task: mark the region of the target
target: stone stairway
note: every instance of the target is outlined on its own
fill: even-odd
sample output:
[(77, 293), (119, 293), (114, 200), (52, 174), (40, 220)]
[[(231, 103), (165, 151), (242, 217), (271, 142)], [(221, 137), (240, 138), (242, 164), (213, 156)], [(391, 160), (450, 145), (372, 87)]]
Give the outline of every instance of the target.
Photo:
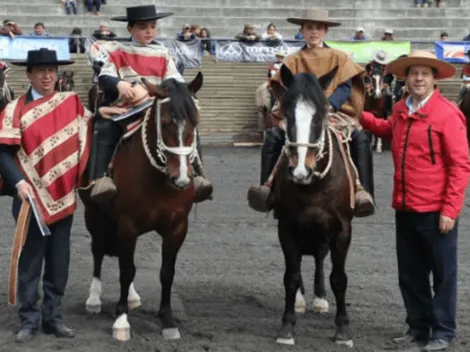
[[(255, 103), (255, 90), (266, 78), (267, 64), (216, 62), (213, 56), (205, 56), (200, 69), (204, 76), (203, 86), (198, 95), (201, 107), (201, 117), (200, 130), (204, 143), (219, 144), (229, 144), (243, 142), (261, 142), (261, 135), (257, 130), (257, 117)], [(83, 102), (87, 105), (87, 93), (92, 85), (92, 69), (87, 65), (85, 55), (71, 55), (76, 64), (63, 68), (74, 71), (75, 90), (81, 97)], [(25, 77), (24, 68), (12, 66), (13, 70), (9, 73), (8, 81), (17, 94), (25, 92), (27, 88), (27, 82)], [(460, 77), (460, 66), (455, 78), (440, 82), (439, 85), (445, 95), (455, 102), (461, 84), (456, 77)], [(186, 69), (185, 76), (187, 82), (194, 78), (198, 70), (192, 69)]]
[[(329, 40), (346, 40), (354, 34), (354, 29), (360, 25), (364, 26), (369, 37), (378, 40), (385, 28), (394, 28), (397, 39), (408, 40), (436, 40), (442, 31), (447, 31), (451, 39), (460, 40), (469, 32), (468, 19), (470, 15), (470, 0), (447, 0), (444, 8), (433, 8), (423, 9), (414, 7), (414, 0), (318, 0), (313, 3), (309, 0), (261, 0), (257, 1), (247, 0), (201, 0), (197, 1), (181, 0), (149, 0), (145, 1), (115, 0), (108, 0), (108, 5), (103, 6), (100, 17), (86, 15), (86, 10), (82, 0), (80, 0), (79, 16), (66, 16), (57, 0), (32, 0), (24, 1), (3, 0), (0, 10), (0, 18), (14, 19), (26, 33), (30, 33), (35, 22), (40, 21), (44, 22), (50, 35), (68, 35), (74, 27), (81, 27), (85, 36), (91, 34), (98, 26), (100, 21), (107, 20), (112, 16), (123, 15), (126, 7), (142, 3), (155, 3), (160, 11), (174, 11), (174, 16), (159, 21), (160, 35), (173, 38), (184, 23), (198, 23), (211, 31), (213, 37), (232, 37), (242, 29), (244, 23), (252, 23), (260, 34), (264, 31), (268, 23), (273, 22), (277, 25), (278, 31), (286, 37), (292, 37), (298, 28), (286, 22), (284, 18), (298, 14), (301, 8), (315, 6), (329, 9), (332, 19), (341, 21), (344, 26), (330, 30)], [(120, 36), (128, 36), (125, 24), (113, 22), (109, 26)]]

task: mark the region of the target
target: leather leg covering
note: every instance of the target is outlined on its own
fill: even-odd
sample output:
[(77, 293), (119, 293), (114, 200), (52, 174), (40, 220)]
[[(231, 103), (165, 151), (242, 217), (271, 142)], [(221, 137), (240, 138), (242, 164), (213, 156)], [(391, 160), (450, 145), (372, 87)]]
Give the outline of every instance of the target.
[(281, 154), (284, 143), (284, 131), (278, 127), (274, 127), (266, 130), (264, 142), (261, 152), (261, 166), (260, 185), (253, 185), (249, 187), (247, 198), (251, 208), (257, 211), (266, 212), (272, 209), (272, 203), (270, 200), (270, 187), (266, 186), (265, 184), (268, 180), (272, 172), (275, 165)]
[(373, 166), (372, 151), (370, 141), (370, 136), (369, 132), (356, 130), (353, 134), (353, 137), (351, 143), (351, 155), (357, 170), (359, 179), (356, 183), (356, 189), (355, 200), (356, 204), (355, 209), (355, 216), (360, 217), (369, 216), (373, 214), (375, 210), (374, 199), (373, 201), (374, 191)]
[(90, 194), (91, 199), (98, 202), (107, 202), (113, 199), (116, 193), (116, 188), (112, 179), (108, 175), (107, 177), (108, 166), (114, 154), (116, 145), (122, 133), (120, 127), (110, 120), (98, 118), (95, 122), (94, 126), (92, 148), (90, 158), (91, 165), (90, 163), (89, 175), (94, 184)]

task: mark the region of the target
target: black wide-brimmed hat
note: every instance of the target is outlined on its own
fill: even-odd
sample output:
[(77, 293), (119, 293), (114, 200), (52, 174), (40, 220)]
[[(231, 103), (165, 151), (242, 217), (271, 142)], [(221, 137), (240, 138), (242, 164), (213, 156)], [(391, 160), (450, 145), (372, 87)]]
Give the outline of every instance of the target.
[(11, 62), (11, 64), (18, 66), (26, 66), (31, 67), (29, 66), (46, 65), (55, 65), (60, 66), (65, 65), (69, 65), (74, 63), (74, 61), (66, 60), (58, 60), (57, 55), (55, 50), (50, 50), (46, 48), (40, 48), (42, 49), (28, 51), (27, 60), (25, 61)]
[(144, 21), (151, 20), (155, 20), (159, 19), (173, 15), (173, 12), (157, 12), (155, 5), (146, 5), (142, 6), (129, 7), (126, 9), (127, 16), (114, 17), (110, 19), (114, 21), (129, 22)]

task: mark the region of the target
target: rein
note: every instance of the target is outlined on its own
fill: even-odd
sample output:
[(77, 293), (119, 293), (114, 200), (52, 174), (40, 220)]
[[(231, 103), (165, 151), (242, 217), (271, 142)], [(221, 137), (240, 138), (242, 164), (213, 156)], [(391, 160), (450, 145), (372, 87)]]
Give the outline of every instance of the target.
[(190, 147), (181, 146), (177, 147), (170, 147), (166, 145), (163, 139), (161, 124), (161, 113), (162, 105), (169, 102), (171, 98), (165, 98), (157, 101), (155, 122), (156, 126), (157, 140), (157, 145), (155, 150), (157, 158), (156, 160), (151, 152), (148, 142), (148, 136), (147, 129), (152, 109), (148, 109), (145, 115), (141, 130), (142, 134), (142, 142), (144, 150), (149, 161), (152, 166), (159, 171), (165, 174), (168, 174), (168, 161), (165, 152), (180, 156), (189, 156), (189, 162), (192, 163), (197, 156), (197, 151), (196, 147), (197, 143), (197, 131), (195, 128), (193, 141)]

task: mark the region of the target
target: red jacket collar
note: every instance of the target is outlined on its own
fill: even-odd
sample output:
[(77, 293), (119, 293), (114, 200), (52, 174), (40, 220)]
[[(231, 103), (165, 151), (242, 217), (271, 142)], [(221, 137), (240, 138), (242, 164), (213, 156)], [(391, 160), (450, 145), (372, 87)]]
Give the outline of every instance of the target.
[(434, 92), (430, 98), (425, 105), (416, 112), (410, 115), (409, 114), (409, 110), (406, 104), (406, 100), (401, 100), (397, 105), (397, 111), (400, 116), (405, 119), (408, 118), (416, 119), (420, 119), (427, 118), (430, 114), (436, 104), (442, 97), (439, 89), (435, 87)]

